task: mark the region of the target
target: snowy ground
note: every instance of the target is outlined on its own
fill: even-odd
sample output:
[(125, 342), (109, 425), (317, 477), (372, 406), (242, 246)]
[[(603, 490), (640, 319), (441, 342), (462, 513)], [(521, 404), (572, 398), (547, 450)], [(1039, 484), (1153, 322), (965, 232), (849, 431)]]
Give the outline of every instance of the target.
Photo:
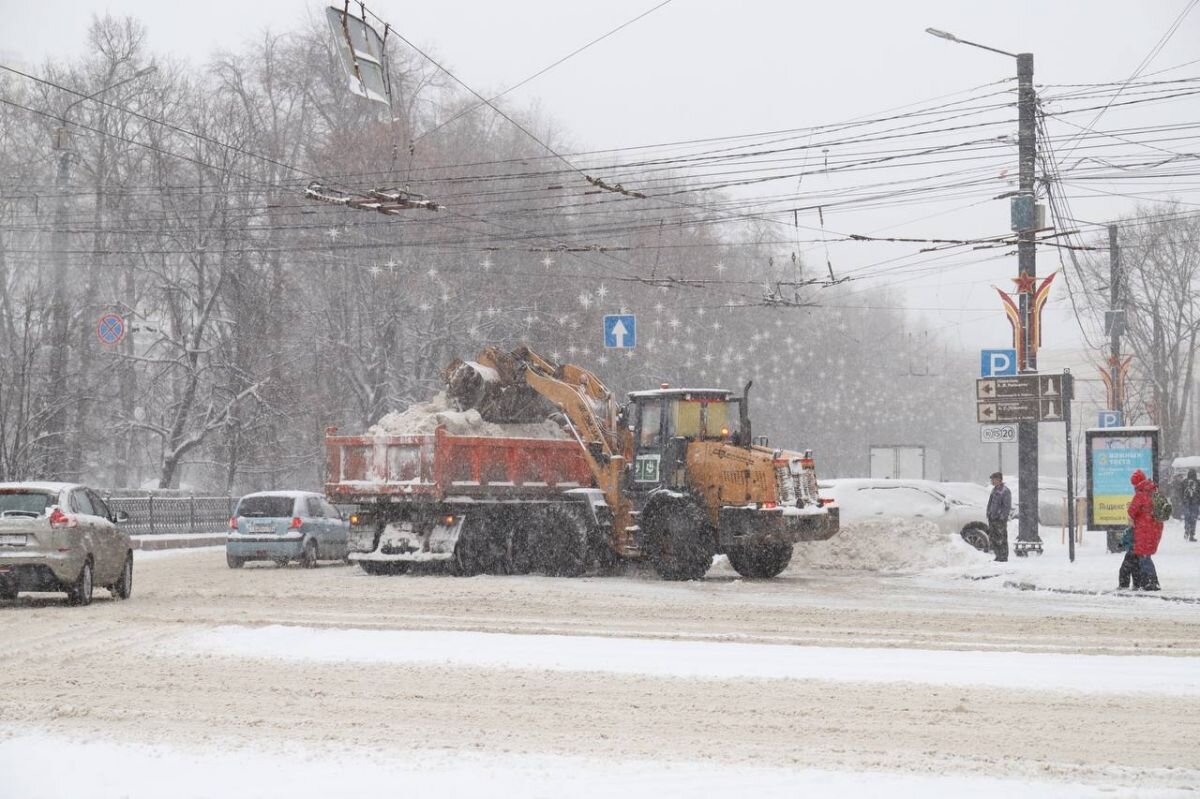
[(56, 595), (33, 595), (0, 605), (0, 673), (0, 796), (146, 797), (395, 795), (418, 796), (793, 795), (821, 791), (888, 796), (1194, 796), (1200, 777), (1193, 730), (1200, 701), (1200, 544), (1184, 543), (1180, 522), (1169, 522), (1157, 563), (1164, 590), (1158, 594), (1113, 593), (1120, 556), (1105, 552), (1103, 534), (1088, 534), (1071, 564), (1057, 529), (1042, 529), (1046, 553), (1000, 564), (926, 524), (880, 519), (849, 525), (832, 541), (798, 546), (792, 567), (774, 581), (742, 580), (720, 557), (705, 581), (664, 584), (645, 572), (579, 579), (421, 576), (373, 578), (347, 566), (226, 569), (221, 548), (136, 554), (135, 598), (122, 604), (99, 595), (91, 608), (67, 608)]

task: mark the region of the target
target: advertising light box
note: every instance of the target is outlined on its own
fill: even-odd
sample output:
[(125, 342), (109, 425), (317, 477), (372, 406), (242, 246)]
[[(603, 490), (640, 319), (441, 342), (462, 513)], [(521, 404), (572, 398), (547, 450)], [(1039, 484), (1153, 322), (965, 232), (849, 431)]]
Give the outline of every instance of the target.
[(1140, 469), (1158, 483), (1157, 469), (1159, 442), (1159, 427), (1121, 427), (1086, 430), (1087, 501), (1087, 529), (1102, 530), (1120, 530), (1129, 525), (1127, 506), (1135, 494), (1130, 479), (1133, 472)]

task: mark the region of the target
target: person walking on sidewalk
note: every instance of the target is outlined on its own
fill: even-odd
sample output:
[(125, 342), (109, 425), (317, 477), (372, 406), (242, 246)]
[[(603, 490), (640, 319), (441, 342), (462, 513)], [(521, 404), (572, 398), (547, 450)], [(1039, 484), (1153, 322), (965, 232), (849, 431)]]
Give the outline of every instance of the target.
[(1142, 589), (1149, 591), (1160, 590), (1155, 567), (1152, 560), (1162, 536), (1163, 522), (1156, 519), (1153, 512), (1153, 498), (1158, 486), (1140, 469), (1136, 469), (1131, 476), (1130, 481), (1134, 488), (1134, 497), (1129, 504), (1127, 512), (1133, 526), (1133, 552), (1137, 556), (1143, 582)]
[(1189, 469), (1180, 493), (1184, 516), (1184, 528), (1185, 540), (1192, 542), (1196, 541), (1195, 531), (1197, 519), (1200, 514), (1200, 480), (1197, 476), (1196, 469)]
[(988, 502), (986, 514), (989, 527), (989, 536), (991, 549), (995, 556), (994, 561), (1004, 562), (1008, 560), (1009, 549), (1008, 544), (1008, 522), (1011, 515), (1012, 505), (1011, 493), (1009, 489), (1003, 482), (1003, 475), (999, 471), (990, 475), (993, 488)]

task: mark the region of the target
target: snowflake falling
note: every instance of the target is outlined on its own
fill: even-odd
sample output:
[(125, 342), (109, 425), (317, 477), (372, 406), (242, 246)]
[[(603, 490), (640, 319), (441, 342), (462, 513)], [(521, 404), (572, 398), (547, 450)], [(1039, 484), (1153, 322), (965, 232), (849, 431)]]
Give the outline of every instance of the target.
[(544, 267), (548, 270), (554, 263), (554, 259), (548, 255), (543, 258), (541, 262)]
[(489, 271), (493, 265), (493, 263), (489, 257), (485, 257), (485, 259), (480, 263), (480, 267), (485, 271)]
[(368, 268), (368, 271), (373, 278), (377, 278), (382, 273), (383, 269), (377, 264), (372, 264), (372, 266)]
[(584, 292), (579, 295), (578, 300), (579, 304), (586, 310), (590, 308), (593, 303), (591, 296), (588, 293)]
[(597, 289), (595, 293), (600, 300), (604, 300), (607, 296), (609, 292), (606, 286), (602, 283)]

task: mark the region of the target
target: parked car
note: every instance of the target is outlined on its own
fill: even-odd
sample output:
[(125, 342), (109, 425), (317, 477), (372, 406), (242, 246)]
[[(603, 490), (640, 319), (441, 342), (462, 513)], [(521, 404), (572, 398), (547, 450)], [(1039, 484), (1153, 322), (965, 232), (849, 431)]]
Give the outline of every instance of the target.
[(80, 484), (49, 482), (0, 483), (0, 599), (13, 600), (22, 591), (65, 591), (72, 605), (86, 605), (91, 603), (95, 584), (107, 588), (115, 599), (126, 599), (131, 595), (133, 575), (132, 543), (129, 536), (117, 526), (129, 520), (125, 511), (112, 512), (94, 490)]
[(270, 560), (282, 566), (295, 559), (306, 568), (315, 567), (318, 560), (347, 559), (348, 553), (349, 521), (319, 493), (298, 491), (265, 491), (246, 495), (240, 499), (230, 524), (226, 547), (227, 563), (230, 568), (239, 568), (250, 560)]
[(880, 517), (929, 520), (946, 533), (961, 536), (965, 541), (981, 551), (990, 551), (986, 513), (988, 488), (965, 483), (941, 483), (933, 481), (893, 479), (836, 479), (821, 482), (822, 494), (835, 500), (839, 506), (843, 523)]

